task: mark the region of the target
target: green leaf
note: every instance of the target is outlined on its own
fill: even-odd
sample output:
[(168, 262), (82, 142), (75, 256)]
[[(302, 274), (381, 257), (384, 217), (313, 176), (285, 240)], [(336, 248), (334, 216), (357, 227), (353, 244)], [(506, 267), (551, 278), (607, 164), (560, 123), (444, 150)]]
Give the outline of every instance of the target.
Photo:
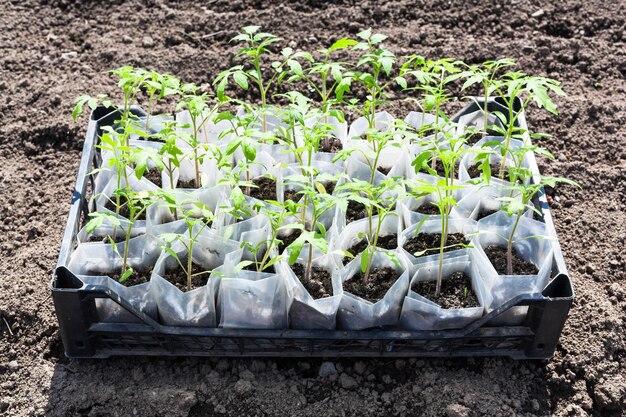
[(249, 25), (251, 26), (246, 26), (242, 28), (242, 31), (247, 34), (253, 34), (257, 32), (261, 27), (262, 26), (253, 25)]
[(243, 143), (242, 144), (242, 150), (245, 157), (248, 162), (253, 162), (256, 158), (256, 150), (252, 144), (245, 142)]
[(374, 34), (369, 38), (371, 43), (373, 44), (377, 44), (387, 39), (388, 37), (388, 36), (381, 34)]
[(247, 90), (249, 86), (248, 83), (247, 76), (242, 72), (237, 72), (233, 73), (233, 78), (234, 80), (242, 89)]
[(357, 37), (358, 37), (364, 40), (368, 40), (371, 36), (372, 34), (372, 29), (370, 28), (367, 29), (362, 31), (358, 33), (357, 32)]
[(364, 274), (367, 268), (370, 252), (369, 247), (361, 253), (360, 265), (362, 274), (363, 272)]
[(358, 41), (351, 39), (347, 38), (343, 38), (334, 42), (331, 46), (328, 51), (329, 53), (338, 50), (347, 48), (355, 45), (358, 44)]
[(130, 267), (128, 267), (124, 272), (119, 279), (120, 284), (121, 283), (127, 280), (133, 273), (133, 269)]
[(241, 261), (235, 266), (234, 270), (236, 271), (240, 271), (250, 265), (254, 264), (254, 262), (250, 261)]

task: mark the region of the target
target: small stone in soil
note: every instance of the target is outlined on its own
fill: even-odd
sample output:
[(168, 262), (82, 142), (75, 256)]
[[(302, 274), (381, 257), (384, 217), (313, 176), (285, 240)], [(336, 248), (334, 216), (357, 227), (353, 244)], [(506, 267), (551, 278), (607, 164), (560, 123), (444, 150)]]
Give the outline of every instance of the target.
[(291, 267), (294, 273), (302, 283), (305, 288), (314, 299), (318, 299), (326, 297), (332, 296), (333, 292), (332, 285), (332, 276), (329, 272), (322, 268), (316, 267), (311, 267), (311, 278), (307, 281), (304, 280), (305, 268), (302, 264), (296, 264)]
[[(414, 236), (407, 240), (403, 247), (405, 250), (411, 254), (418, 252), (427, 251), (422, 255), (429, 255), (438, 252), (441, 241), (441, 234), (424, 233), (420, 233), (416, 236)], [(460, 233), (452, 233), (448, 235), (446, 245), (445, 252), (461, 249), (462, 248), (459, 244), (469, 245), (470, 242), (466, 239), (464, 234)]]
[(442, 285), (439, 297), (435, 297), (436, 289), (436, 280), (428, 281), (419, 281), (414, 283), (411, 289), (415, 292), (436, 303), (445, 309), (455, 309), (462, 308), (479, 307), (480, 304), (472, 288), (471, 277), (462, 272), (456, 272), (442, 279)]
[(258, 187), (250, 187), (250, 196), (256, 198), (260, 200), (277, 200), (276, 189), (276, 182), (274, 179), (267, 177), (259, 177), (252, 180), (252, 182)]
[(374, 303), (382, 299), (389, 289), (395, 282), (400, 275), (396, 270), (390, 267), (383, 268), (373, 268), (370, 272), (367, 282), (363, 282), (362, 275), (360, 271), (348, 280), (344, 282), (344, 290), (352, 294)]
[(143, 177), (150, 181), (159, 187), (162, 187), (162, 178), (161, 171), (158, 171), (160, 170), (156, 168), (152, 168), (144, 172)]
[[(187, 274), (179, 265), (176, 268), (166, 271), (164, 278), (175, 286), (180, 290), (184, 292), (188, 292), (188, 279)], [(207, 284), (211, 272), (207, 271), (202, 267), (193, 262), (192, 263), (192, 271), (191, 286), (190, 291), (201, 287)], [(187, 258), (181, 260), (181, 262), (186, 268), (187, 264)]]
[[(485, 248), (485, 252), (498, 274), (503, 275), (507, 274), (507, 248), (493, 245)], [(536, 275), (538, 271), (537, 267), (531, 262), (525, 260), (519, 257), (515, 248), (513, 248), (512, 257), (512, 270), (514, 275)]]

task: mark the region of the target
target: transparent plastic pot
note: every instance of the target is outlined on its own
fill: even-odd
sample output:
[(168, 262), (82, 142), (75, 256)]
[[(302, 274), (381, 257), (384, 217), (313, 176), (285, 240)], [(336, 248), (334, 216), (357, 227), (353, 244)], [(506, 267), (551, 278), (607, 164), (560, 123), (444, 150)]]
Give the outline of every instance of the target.
[[(478, 110), (464, 115), (459, 118), (458, 123), (463, 127), (469, 127), (478, 130), (484, 130), (484, 110)], [(487, 118), (487, 126), (492, 126), (494, 125), (498, 127), (503, 128), (503, 126), (499, 118), (495, 115), (489, 112), (488, 111)]]
[[(211, 274), (206, 285), (186, 292), (182, 291), (163, 277), (169, 270), (180, 269), (179, 261), (169, 253), (163, 251), (156, 263), (151, 280), (153, 296), (157, 305), (160, 320), (163, 324), (171, 326), (215, 327), (217, 322), (215, 301), (220, 281), (220, 274)], [(199, 236), (193, 247), (192, 261), (207, 271), (211, 271), (223, 265), (226, 259), (230, 255), (229, 259), (240, 257), (241, 251), (237, 242), (221, 238), (214, 233), (205, 229)], [(180, 241), (175, 241), (171, 248), (181, 261), (188, 256), (187, 250)]]
[[(114, 245), (109, 243), (95, 242), (93, 243), (79, 243), (70, 258), (67, 266), (70, 271), (78, 276), (88, 288), (92, 285), (105, 285), (125, 300), (138, 311), (142, 312), (156, 320), (156, 304), (150, 292), (151, 282), (126, 287), (105, 274), (112, 275), (122, 273), (123, 258), (119, 255), (123, 255), (126, 242), (121, 242)], [(140, 235), (129, 240), (127, 265), (137, 271), (146, 271), (154, 265), (158, 253), (153, 237), (146, 235)], [(141, 321), (111, 299), (96, 299), (95, 303), (98, 316), (103, 322), (137, 323)]]
[[(326, 121), (322, 121), (322, 116), (314, 116), (305, 120), (305, 127), (312, 130), (320, 121), (331, 126), (331, 128), (328, 132), (328, 136), (338, 139), (344, 147), (347, 139), (347, 135), (348, 125), (346, 121), (340, 122), (335, 116), (327, 116)], [(333, 163), (333, 160), (337, 153), (327, 152), (314, 152), (312, 159), (317, 161), (321, 161), (329, 163)], [(343, 161), (336, 161), (334, 165), (343, 165)]]
[[(409, 279), (409, 271), (407, 266), (402, 260), (400, 265), (396, 265), (388, 256), (380, 252), (375, 252), (372, 261), (372, 269), (389, 267), (398, 272), (399, 276), (396, 281), (389, 289), (381, 300), (374, 303), (352, 294), (344, 290), (337, 314), (337, 325), (339, 329), (354, 330), (359, 330), (377, 327), (392, 326), (396, 325), (399, 319), (402, 301), (408, 289)], [(339, 273), (339, 281), (343, 284), (360, 272), (361, 255), (358, 256), (342, 269)]]
[[(333, 295), (317, 299), (313, 298), (293, 271), (285, 262), (278, 263), (277, 268), (286, 279), (286, 288), (290, 304), (288, 309), (289, 313), (289, 327), (293, 329), (332, 330), (336, 327), (336, 315), (342, 296), (342, 289), (339, 279), (336, 256), (329, 254), (324, 254), (313, 247), (311, 266), (323, 269), (332, 274)], [(306, 267), (308, 261), (309, 245), (305, 244), (296, 262)]]
[[(461, 160), (459, 166), (459, 173), (458, 177), (460, 181), (467, 182), (475, 182), (482, 179), (482, 173), (476, 178), (471, 178), (468, 172), (471, 166), (476, 164), (476, 157), (480, 149), (488, 143), (493, 142), (498, 142), (502, 143), (506, 138), (498, 136), (487, 136), (477, 142), (471, 149), (471, 151), (466, 153)], [(510, 187), (509, 181), (498, 178), (499, 172), (492, 172), (488, 186), (499, 189)], [(500, 153), (496, 151), (489, 156), (489, 160), (490, 164), (500, 166), (502, 162), (502, 157)], [(509, 147), (513, 149), (521, 147), (523, 142), (515, 139), (511, 139)], [(522, 162), (522, 166), (527, 168), (530, 166), (529, 155), (524, 155)], [(510, 167), (514, 164), (510, 155), (509, 155), (505, 163), (506, 167)]]
[(491, 303), (490, 287), (491, 279), (486, 275), (493, 274), (484, 264), (481, 259), (476, 257), (474, 251), (470, 251), (464, 256), (451, 256), (445, 253), (442, 262), (442, 280), (446, 279), (455, 272), (463, 272), (471, 278), (472, 289), (476, 296), (480, 305), (476, 307), (472, 307), (453, 309), (445, 309), (436, 303), (412, 290), (413, 285), (417, 282), (428, 281), (436, 281), (439, 269), (439, 260), (432, 260), (419, 263), (417, 270), (411, 279), (407, 295), (404, 299), (399, 324), (403, 329), (416, 330), (436, 330), (459, 329), (464, 327), (483, 316), (485, 312), (485, 306)]
[[(554, 237), (550, 235), (544, 223), (539, 222), (527, 217), (521, 218), (514, 235), (513, 249), (518, 257), (535, 265), (538, 271), (537, 275), (514, 275), (498, 274), (485, 253), (485, 248), (492, 245), (506, 248), (508, 239), (514, 223), (514, 217), (509, 217), (503, 211), (481, 219), (478, 223), (479, 233), (472, 242), (486, 265), (493, 269), (495, 278), (492, 285), (493, 302), (488, 306), (488, 312), (519, 295), (541, 293), (551, 279), (554, 260), (553, 241)], [(493, 324), (502, 325), (516, 325), (522, 323), (526, 316), (529, 307), (514, 307), (506, 313), (499, 316), (495, 319)]]
[[(442, 221), (440, 216), (427, 219), (420, 224), (419, 222), (408, 226), (399, 234), (398, 241), (398, 251), (407, 261), (414, 268), (420, 264), (426, 262), (439, 259), (439, 252), (438, 248), (431, 248), (434, 250), (418, 257), (404, 249), (405, 243), (414, 236), (421, 234), (433, 234), (440, 235), (441, 231)], [(476, 232), (477, 228), (477, 222), (467, 219), (449, 217), (448, 234), (460, 233), (465, 235), (467, 240), (471, 242), (472, 234)], [(469, 248), (460, 248), (445, 252), (447, 257), (467, 256)]]
[[(97, 211), (115, 215), (115, 212), (106, 208), (106, 204), (110, 201), (115, 202), (114, 192), (118, 189), (117, 179), (117, 175), (110, 175), (108, 181), (100, 193), (95, 195), (95, 206)], [(135, 191), (154, 191), (158, 188), (151, 182), (142, 177), (139, 181), (133, 171), (128, 168), (128, 186)], [(133, 227), (137, 233), (144, 233), (146, 229), (146, 220), (135, 220)], [(120, 180), (120, 187), (125, 188), (127, 183), (126, 180), (123, 176)], [(120, 215), (119, 218), (126, 220), (125, 224), (129, 223), (127, 219)], [(96, 229), (95, 233), (100, 236), (100, 232)], [(105, 220), (105, 223), (110, 223)]]
[[(463, 198), (458, 201), (457, 206), (453, 207), (451, 214), (457, 217), (467, 218), (478, 221), (478, 215), (483, 211), (500, 211), (503, 203), (499, 198), (506, 197), (516, 197), (520, 199), (519, 193), (515, 194), (510, 189), (477, 185), (468, 187), (468, 191)], [(523, 216), (532, 217), (532, 210), (526, 210)]]
[[(333, 243), (332, 250), (347, 250), (365, 238), (364, 236), (369, 234), (369, 219), (365, 218), (352, 222), (345, 227)], [(403, 227), (402, 222), (398, 214), (394, 212), (386, 216), (380, 226), (379, 236), (384, 237), (390, 235), (395, 234), (399, 237)], [(372, 216), (372, 231), (375, 232), (378, 226), (378, 216)], [(394, 248), (388, 250), (394, 250)]]
[[(288, 325), (287, 308), (289, 304), (284, 275), (277, 273), (256, 272), (245, 270), (236, 271), (234, 262), (225, 262), (224, 266), (216, 270), (222, 277), (218, 296), (219, 318), (220, 316), (219, 327), (226, 328), (265, 329), (286, 329)], [(283, 268), (276, 268), (280, 271)]]

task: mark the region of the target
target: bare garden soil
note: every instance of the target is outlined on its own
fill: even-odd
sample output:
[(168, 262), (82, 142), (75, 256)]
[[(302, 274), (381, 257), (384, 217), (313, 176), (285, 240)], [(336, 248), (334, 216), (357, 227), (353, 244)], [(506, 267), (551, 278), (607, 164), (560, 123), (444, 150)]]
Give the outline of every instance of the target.
[[(218, 0), (207, 2), (148, 0), (140, 1), (0, 0), (0, 256), (0, 415), (15, 416), (325, 416), (624, 416), (626, 389), (626, 215), (626, 52), (625, 1), (565, 0), (556, 3), (525, 0), (484, 2), (449, 1), (328, 2), (314, 1), (250, 2)], [(290, 359), (114, 358), (107, 360), (67, 360), (64, 355), (48, 286), (56, 261), (77, 171), (87, 118), (74, 125), (69, 118), (74, 98), (82, 93), (116, 92), (115, 82), (103, 71), (128, 64), (169, 72), (187, 81), (206, 82), (219, 71), (233, 64), (235, 46), (227, 42), (244, 24), (258, 24), (284, 38), (284, 46), (317, 50), (369, 26), (392, 37), (388, 46), (398, 54), (417, 52), (430, 57), (453, 56), (475, 64), (491, 58), (509, 56), (518, 60), (526, 72), (560, 79), (568, 96), (557, 99), (560, 114), (557, 118), (532, 108), (528, 113), (529, 127), (554, 135), (539, 142), (557, 156), (555, 163), (538, 162), (544, 174), (569, 177), (583, 185), (583, 191), (570, 187), (555, 190), (553, 213), (563, 252), (577, 293), (554, 358), (547, 362), (515, 361), (505, 358), (433, 359)], [(415, 104), (395, 101), (386, 110), (404, 116)], [(450, 110), (460, 109), (460, 103), (451, 103)]]

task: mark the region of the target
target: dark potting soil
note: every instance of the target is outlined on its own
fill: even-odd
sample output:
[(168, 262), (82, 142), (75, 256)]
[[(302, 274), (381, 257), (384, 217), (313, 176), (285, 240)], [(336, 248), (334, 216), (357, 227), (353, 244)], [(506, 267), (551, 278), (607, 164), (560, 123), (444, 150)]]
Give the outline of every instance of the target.
[[(485, 253), (498, 273), (499, 274), (503, 275), (507, 274), (507, 248), (493, 245), (485, 248)], [(531, 262), (518, 257), (515, 248), (513, 248), (512, 257), (512, 270), (514, 275), (536, 275), (538, 271), (537, 267)]]
[[(168, 270), (165, 273), (163, 277), (183, 292), (187, 292), (187, 274), (178, 264), (174, 269)], [(192, 262), (191, 290), (204, 286), (208, 281), (210, 273), (194, 262)], [(181, 263), (186, 266), (187, 264), (187, 258), (181, 259)]]
[(466, 144), (470, 145), (474, 145), (475, 144), (482, 139), (487, 136), (500, 136), (500, 134), (494, 130), (490, 129), (487, 129), (487, 133), (485, 134), (484, 132), (480, 131), (481, 132), (476, 132), (467, 137)]
[[(435, 170), (438, 176), (440, 177), (444, 177), (445, 175), (445, 171), (443, 165), (440, 161), (437, 161), (437, 162), (435, 166)], [(454, 178), (457, 178), (458, 168), (458, 162), (454, 169), (454, 173), (452, 174)], [(429, 173), (427, 169), (423, 168), (419, 171), (425, 173)], [(431, 166), (432, 168), (432, 166), (429, 162), (429, 166)]]
[(293, 189), (291, 190), (285, 190), (284, 193), (284, 200), (290, 200), (297, 203), (302, 198), (303, 194), (299, 193), (298, 190)]
[(320, 152), (336, 153), (342, 150), (343, 146), (341, 142), (338, 138), (330, 137), (332, 138), (326, 138), (321, 140), (318, 150)]
[(286, 248), (298, 238), (301, 234), (301, 230), (296, 230), (294, 231), (288, 235), (283, 237), (280, 237), (281, 243), (279, 243), (278, 248), (279, 253), (282, 253), (284, 250)]
[(162, 178), (161, 171), (156, 168), (152, 168), (144, 172), (143, 177), (147, 179), (159, 187), (162, 187)]
[(345, 291), (374, 303), (382, 299), (389, 289), (395, 282), (400, 275), (396, 270), (390, 267), (386, 267), (384, 268), (376, 268), (371, 270), (367, 282), (363, 282), (362, 275), (360, 271), (343, 283), (344, 289)]
[[(438, 253), (441, 240), (441, 234), (423, 233), (419, 233), (419, 234), (408, 239), (403, 248), (412, 254), (426, 250), (427, 252), (422, 255), (430, 255)], [(469, 246), (470, 241), (466, 239), (464, 234), (460, 233), (452, 233), (448, 235), (446, 245), (445, 252), (461, 249), (459, 246), (455, 246), (449, 247), (452, 245), (464, 244)]]
[(180, 189), (195, 189), (200, 187), (196, 184), (196, 183), (195, 179), (186, 180), (184, 181), (179, 179), (176, 187)]
[(258, 187), (250, 187), (250, 196), (256, 198), (260, 200), (277, 200), (276, 187), (276, 182), (274, 179), (267, 177), (259, 177), (252, 180), (252, 182)]
[(438, 297), (435, 296), (436, 292), (436, 280), (430, 281), (423, 281), (415, 282), (411, 288), (413, 291), (438, 304), (445, 309), (453, 309), (479, 307), (480, 304), (472, 288), (471, 277), (462, 272), (455, 272), (447, 277), (443, 277), (441, 290)]
[(497, 210), (481, 208), (478, 213), (476, 219), (476, 221), (480, 220), (485, 217), (489, 216), (498, 212), (500, 210)]
[[(111, 243), (111, 236), (109, 235), (103, 236), (89, 235), (87, 241), (89, 243)], [(121, 235), (112, 238), (114, 243), (119, 243), (125, 241), (125, 236)]]
[[(126, 287), (130, 287), (136, 285), (148, 282), (150, 279), (152, 271), (152, 267), (145, 269), (147, 270), (140, 271), (133, 269), (133, 273), (127, 279), (119, 283)], [(114, 280), (118, 282), (122, 275), (119, 271), (112, 274), (93, 274), (99, 276), (108, 276)]]
[[(475, 164), (468, 167), (467, 171), (470, 178), (477, 178), (481, 176), (482, 175), (482, 171), (478, 169), (478, 164)], [(491, 172), (491, 176), (494, 178), (498, 177), (500, 168), (500, 164), (490, 164)]]
[[(391, 234), (384, 236), (379, 236), (376, 247), (384, 249), (393, 250), (397, 248), (397, 234)], [(364, 251), (367, 247), (367, 242), (364, 238), (359, 241), (346, 250), (356, 257), (360, 253)], [(345, 265), (350, 262), (353, 258), (345, 257), (343, 259), (343, 264)]]
[(440, 213), (439, 208), (435, 205), (429, 202), (420, 205), (417, 209), (413, 210), (421, 214), (428, 215), (440, 215)]
[(381, 167), (377, 167), (377, 171), (378, 171), (384, 175), (386, 175), (390, 172), (391, 168), (392, 167), (385, 167), (379, 166)]
[(365, 205), (359, 202), (354, 201), (350, 200), (347, 205), (346, 218), (346, 224), (367, 217), (367, 211)]
[[(243, 270), (245, 270), (255, 272), (272, 273), (272, 274), (276, 272), (274, 267), (273, 265), (268, 268), (266, 268), (262, 271), (258, 271), (257, 268), (257, 264), (253, 263), (244, 267)], [(262, 260), (263, 255), (259, 255), (259, 256)]]
[(318, 299), (326, 297), (332, 296), (333, 292), (332, 283), (332, 274), (322, 268), (316, 267), (312, 267), (310, 280), (304, 281), (305, 269), (305, 265), (295, 263), (292, 267), (294, 273), (302, 283), (305, 288), (314, 299)]
[(334, 181), (330, 181), (326, 182), (322, 182), (321, 185), (323, 185), (325, 189), (327, 194), (332, 194), (336, 186), (336, 182)]
[[(127, 199), (122, 196), (119, 201), (120, 207), (119, 211), (119, 215), (129, 220), (130, 215), (130, 211), (127, 203)], [(116, 201), (117, 201), (115, 196), (111, 196), (105, 205), (105, 208), (115, 213), (116, 209)], [(145, 210), (134, 220), (146, 220), (146, 210)], [(137, 203), (138, 208), (142, 203)]]

